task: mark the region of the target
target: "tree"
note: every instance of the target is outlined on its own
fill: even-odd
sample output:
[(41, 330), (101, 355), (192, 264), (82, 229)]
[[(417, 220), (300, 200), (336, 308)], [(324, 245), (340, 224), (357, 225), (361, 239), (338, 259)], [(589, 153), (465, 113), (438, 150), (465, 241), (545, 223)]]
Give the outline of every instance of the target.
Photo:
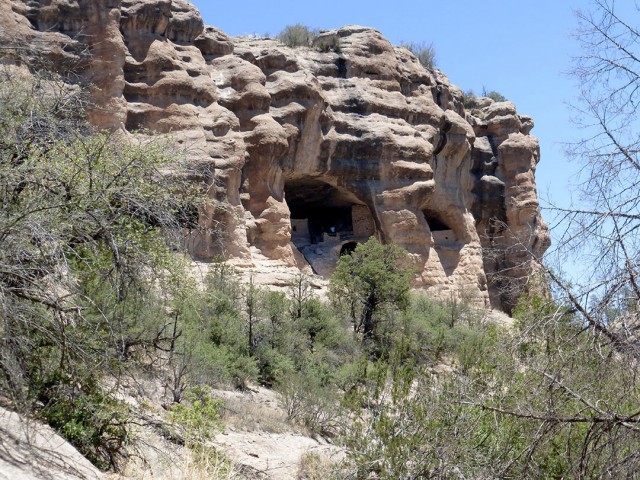
[(392, 305), (401, 308), (406, 307), (413, 274), (409, 264), (407, 251), (395, 245), (384, 245), (372, 236), (365, 244), (359, 244), (351, 254), (342, 256), (338, 262), (336, 270), (330, 281), (330, 290), (335, 302), (348, 307), (356, 332), (362, 332), (365, 340), (375, 340), (377, 333), (377, 315), (384, 307)]
[(303, 310), (305, 306), (313, 296), (312, 284), (311, 284), (309, 276), (303, 273), (297, 274), (299, 275), (294, 276), (289, 285), (288, 291), (291, 302), (292, 309), (291, 314), (292, 318), (301, 319), (303, 315)]
[[(114, 465), (126, 438), (124, 410), (101, 382), (127, 371), (140, 350), (169, 348), (177, 334), (176, 319), (166, 314), (171, 295), (182, 285), (180, 262), (171, 250), (180, 248), (178, 232), (193, 226), (191, 212), (196, 201), (197, 190), (190, 186), (182, 155), (165, 142), (145, 136), (135, 139), (105, 132), (94, 132), (83, 116), (86, 101), (81, 88), (52, 73), (4, 65), (0, 72), (0, 243), (0, 395), (10, 399), (15, 409), (34, 412), (48, 421), (99, 466)], [(169, 294), (163, 298), (158, 292), (159, 285)]]
[[(580, 101), (575, 107), (577, 124), (585, 133), (584, 139), (569, 145), (569, 154), (580, 164), (579, 207), (551, 205), (550, 210), (556, 213), (557, 251), (565, 261), (571, 261), (583, 271), (569, 283), (556, 272), (549, 273), (559, 292), (577, 311), (584, 323), (621, 349), (638, 356), (635, 337), (622, 327), (622, 323), (638, 322), (625, 313), (611, 320), (611, 308), (620, 303), (622, 295), (626, 305), (638, 306), (640, 301), (640, 126), (637, 121), (640, 96), (640, 32), (632, 22), (620, 16), (622, 5), (611, 0), (594, 0), (592, 10), (577, 12), (580, 26), (576, 36), (584, 52), (576, 61), (573, 73), (580, 85)], [(638, 12), (638, 7), (629, 6), (629, 12)]]

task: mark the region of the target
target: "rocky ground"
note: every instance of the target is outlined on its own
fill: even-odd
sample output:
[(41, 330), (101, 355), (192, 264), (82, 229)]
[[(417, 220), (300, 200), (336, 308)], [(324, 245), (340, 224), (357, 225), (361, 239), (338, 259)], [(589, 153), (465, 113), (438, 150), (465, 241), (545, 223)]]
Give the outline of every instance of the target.
[(305, 434), (303, 429), (294, 427), (287, 421), (286, 414), (280, 405), (277, 394), (270, 390), (261, 387), (249, 392), (221, 392), (228, 410), (227, 416), (227, 426), (224, 432), (216, 436), (216, 442), (220, 447), (233, 461), (263, 474), (269, 479), (282, 480), (296, 478), (301, 463), (307, 455), (317, 456), (330, 460), (337, 461), (342, 458), (342, 449), (321, 438), (312, 438)]
[[(150, 426), (149, 419), (166, 420), (166, 413), (157, 405), (144, 413), (148, 425), (135, 428), (130, 449), (131, 457), (122, 475), (104, 474), (97, 469), (72, 446), (46, 425), (0, 408), (0, 480), (180, 480), (207, 478), (217, 469), (222, 472), (222, 466), (198, 464), (187, 450), (163, 437), (157, 428)], [(275, 392), (261, 386), (245, 391), (216, 390), (214, 395), (224, 400), (223, 430), (214, 437), (213, 445), (233, 464), (232, 473), (220, 474), (219, 478), (287, 480), (295, 478), (307, 458), (329, 462), (339, 461), (343, 457), (342, 449), (321, 438), (312, 438), (303, 429), (289, 422)]]
[(104, 475), (98, 470), (72, 446), (53, 431), (50, 427), (0, 407), (0, 480), (96, 480), (103, 479)]

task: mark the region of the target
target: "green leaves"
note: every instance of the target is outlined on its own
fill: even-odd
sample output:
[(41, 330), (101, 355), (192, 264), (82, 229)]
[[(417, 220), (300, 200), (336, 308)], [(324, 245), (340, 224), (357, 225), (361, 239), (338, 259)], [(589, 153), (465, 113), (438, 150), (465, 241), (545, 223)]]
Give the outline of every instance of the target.
[(404, 42), (399, 45), (405, 48), (415, 55), (420, 63), (427, 69), (433, 69), (436, 65), (436, 51), (433, 43), (421, 42)]
[(341, 256), (330, 282), (330, 293), (334, 302), (348, 311), (352, 317), (356, 331), (362, 331), (365, 338), (374, 338), (377, 334), (378, 315), (383, 308), (390, 306), (402, 309), (408, 305), (408, 294), (411, 286), (412, 272), (406, 251), (395, 245), (383, 245), (373, 237), (364, 244), (359, 245), (352, 254)]
[(185, 393), (185, 402), (174, 405), (171, 411), (171, 415), (175, 423), (181, 426), (185, 433), (186, 444), (192, 448), (198, 446), (211, 439), (221, 430), (222, 426), (220, 421), (221, 411), (223, 404), (222, 400), (214, 398), (210, 387), (200, 386), (188, 389)]
[[(189, 183), (183, 155), (170, 145), (169, 139), (94, 132), (84, 120), (82, 90), (49, 73), (32, 73), (4, 65), (0, 67), (0, 243), (0, 390), (0, 395), (13, 399), (15, 408), (31, 412), (39, 402), (46, 405), (38, 412), (100, 467), (112, 465), (126, 438), (125, 416), (119, 413), (120, 405), (98, 387), (98, 381), (114, 380), (133, 364), (138, 350), (169, 348), (179, 329), (169, 330), (177, 324), (167, 313), (170, 299), (179, 298), (185, 275), (181, 259), (171, 250), (179, 248), (181, 229), (194, 227), (190, 215), (201, 192)], [(154, 292), (165, 291), (164, 298)]]

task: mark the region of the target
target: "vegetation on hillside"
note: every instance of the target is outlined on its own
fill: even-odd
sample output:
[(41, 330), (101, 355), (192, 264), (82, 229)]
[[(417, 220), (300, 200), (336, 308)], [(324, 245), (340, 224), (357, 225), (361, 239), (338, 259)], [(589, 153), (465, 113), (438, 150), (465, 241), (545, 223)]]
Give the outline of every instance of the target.
[(85, 100), (80, 89), (47, 72), (28, 74), (26, 70), (6, 66), (0, 72), (0, 194), (2, 198), (0, 272), (0, 393), (18, 409), (37, 412), (99, 466), (115, 466), (126, 439), (127, 409), (109, 392), (102, 375), (120, 376), (136, 361), (135, 352), (148, 347), (167, 348), (171, 341), (172, 321), (159, 313), (170, 300), (159, 292), (175, 295), (179, 288), (182, 269), (171, 251), (175, 243), (170, 234), (190, 225), (192, 208), (197, 208), (195, 186), (186, 184), (181, 157), (164, 139), (132, 141), (113, 135), (93, 131), (83, 117)]
[(340, 53), (340, 39), (336, 36), (331, 36), (321, 37), (321, 33), (319, 29), (313, 29), (305, 25), (299, 24), (288, 25), (279, 33), (277, 37), (280, 42), (289, 47), (295, 48), (300, 47), (310, 47), (314, 46), (322, 52), (327, 52), (332, 51), (336, 53)]
[(505, 96), (498, 92), (494, 90), (488, 91), (484, 87), (481, 96), (476, 95), (473, 90), (468, 90), (463, 93), (463, 104), (466, 109), (471, 109), (478, 108), (479, 104), (479, 97), (485, 97), (489, 98), (495, 102), (504, 102), (509, 100)]
[(278, 39), (284, 44), (289, 47), (311, 47), (314, 41), (319, 35), (319, 29), (312, 29), (307, 26), (298, 23), (298, 24), (286, 26), (278, 35)]
[[(638, 89), (637, 30), (618, 17), (611, 2), (598, 0), (592, 13), (581, 13), (581, 38), (588, 50), (575, 66), (584, 97), (579, 112), (593, 129), (586, 140), (575, 145), (571, 152), (584, 161), (584, 208), (555, 208), (567, 233), (559, 244), (564, 259), (573, 254), (590, 268), (584, 280), (566, 282), (556, 268), (539, 261), (539, 273), (514, 311), (513, 325), (498, 325), (470, 306), (409, 292), (412, 275), (406, 251), (373, 239), (340, 259), (331, 283), (329, 302), (318, 298), (304, 274), (294, 279), (286, 293), (270, 291), (242, 281), (225, 261), (213, 262), (201, 288), (192, 280), (181, 256), (178, 232), (194, 227), (202, 191), (192, 183), (182, 155), (168, 140), (141, 133), (133, 138), (93, 131), (82, 115), (87, 105), (82, 89), (58, 75), (5, 66), (0, 72), (0, 354), (0, 395), (2, 403), (47, 422), (100, 468), (122, 468), (132, 428), (142, 417), (122, 396), (124, 385), (150, 375), (164, 387), (168, 423), (159, 425), (165, 437), (190, 449), (205, 463), (218, 456), (208, 442), (222, 426), (222, 406), (211, 387), (249, 388), (257, 383), (276, 389), (291, 423), (346, 447), (345, 460), (327, 467), (321, 478), (354, 479), (451, 478), (634, 478), (640, 465), (640, 399), (638, 334), (640, 299), (638, 134), (635, 121)], [(484, 92), (496, 101), (505, 100), (499, 93)], [(295, 43), (311, 44), (303, 34)]]
[(436, 65), (436, 51), (433, 43), (419, 42), (402, 42), (399, 46), (405, 48), (415, 55), (419, 62), (427, 69), (433, 69)]

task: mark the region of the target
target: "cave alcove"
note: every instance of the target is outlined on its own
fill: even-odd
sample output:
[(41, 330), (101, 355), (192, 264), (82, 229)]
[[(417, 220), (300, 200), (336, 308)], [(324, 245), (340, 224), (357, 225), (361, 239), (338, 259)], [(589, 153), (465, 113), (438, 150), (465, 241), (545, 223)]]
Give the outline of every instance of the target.
[(424, 217), (429, 227), (433, 241), (433, 246), (435, 250), (444, 271), (447, 276), (451, 276), (459, 264), (460, 258), (460, 251), (463, 246), (458, 237), (454, 228), (452, 228), (442, 215), (435, 211), (426, 208), (423, 212)]
[(295, 246), (304, 256), (315, 271), (322, 276), (329, 276), (333, 271), (345, 243), (365, 241), (375, 233), (374, 222), (368, 207), (353, 194), (345, 189), (331, 184), (321, 178), (307, 175), (287, 176), (284, 187), (285, 199), (290, 211), (291, 223), (291, 239)]

